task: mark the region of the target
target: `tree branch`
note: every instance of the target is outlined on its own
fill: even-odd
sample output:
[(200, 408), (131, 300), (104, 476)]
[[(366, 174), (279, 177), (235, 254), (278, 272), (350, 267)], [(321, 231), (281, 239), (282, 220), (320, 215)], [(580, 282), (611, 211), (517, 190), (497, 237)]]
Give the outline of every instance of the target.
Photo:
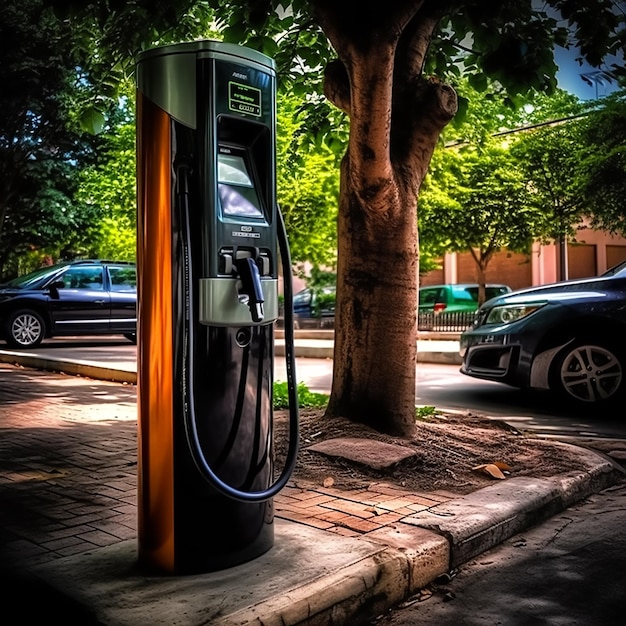
[(434, 33), (440, 20), (450, 9), (452, 4), (451, 0), (426, 0), (420, 8), (414, 14), (404, 30), (398, 46), (396, 73), (397, 80), (401, 83), (406, 81), (410, 81), (422, 73), (425, 59)]
[(351, 99), (349, 78), (344, 65), (340, 60), (337, 59), (330, 62), (326, 67), (324, 73), (324, 94), (328, 100), (340, 109), (350, 115), (350, 105)]
[(416, 0), (390, 0), (386, 6), (372, 0), (366, 2), (326, 0), (312, 0), (316, 19), (336, 51), (342, 68), (335, 62), (326, 68), (324, 91), (328, 99), (350, 115), (349, 155), (351, 187), (364, 205), (370, 207), (388, 205), (388, 194), (393, 192), (393, 172), (390, 155), (390, 140), (393, 92), (393, 74), (397, 43), (404, 28), (415, 11)]
[(412, 82), (413, 91), (404, 93), (401, 103), (395, 105), (402, 108), (402, 114), (398, 114), (395, 121), (394, 134), (394, 143), (403, 147), (399, 151), (399, 155), (404, 155), (413, 162), (414, 168), (412, 173), (417, 185), (423, 180), (438, 139), (443, 128), (447, 125), (457, 112), (458, 104), (456, 92), (451, 86), (441, 83), (436, 78), (420, 79)]

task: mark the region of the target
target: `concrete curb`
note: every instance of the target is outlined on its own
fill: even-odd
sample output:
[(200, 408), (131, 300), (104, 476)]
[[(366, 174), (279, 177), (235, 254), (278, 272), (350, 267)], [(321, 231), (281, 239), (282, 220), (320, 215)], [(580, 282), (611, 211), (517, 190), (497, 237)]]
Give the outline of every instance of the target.
[(364, 539), (381, 543), (381, 551), (318, 579), (241, 611), (232, 614), (217, 622), (215, 626), (242, 626), (246, 625), (281, 626), (316, 626), (321, 624), (337, 626), (363, 622), (394, 606), (449, 570), (449, 551), (447, 539), (429, 531), (399, 524), (392, 532), (386, 528), (368, 534)]
[(464, 497), (403, 519), (404, 523), (411, 524), (436, 532), (447, 538), (450, 543), (450, 569), (454, 568), (497, 545), (515, 534), (548, 518), (591, 495), (615, 484), (626, 475), (624, 469), (598, 453), (559, 442), (537, 442), (543, 445), (566, 446), (583, 458), (585, 470), (543, 478), (514, 477), (479, 490)]
[[(315, 626), (322, 624), (337, 626), (361, 622), (395, 606), (444, 574), (530, 527), (562, 511), (589, 496), (613, 485), (625, 476), (624, 469), (590, 450), (581, 450), (586, 470), (540, 479), (518, 477), (481, 489), (466, 496), (404, 519), (396, 524), (368, 534), (362, 538), (381, 543), (386, 549), (323, 577), (225, 617), (215, 626)], [(579, 450), (576, 446), (546, 441), (546, 445), (562, 445)]]
[(282, 626), (315, 626), (320, 624), (339, 625), (357, 623), (379, 614), (391, 606), (403, 600), (409, 576), (409, 560), (398, 550), (388, 549), (299, 587), (216, 621), (214, 626), (241, 626), (245, 625)]
[(462, 358), (458, 352), (431, 352), (418, 350), (416, 360), (417, 363), (429, 363), (451, 365), (462, 365)]
[(137, 376), (136, 371), (125, 370), (115, 367), (108, 367), (87, 361), (73, 360), (73, 361), (38, 355), (25, 354), (20, 352), (0, 351), (0, 362), (10, 363), (41, 370), (59, 372), (101, 380), (122, 383), (136, 384)]
[[(416, 362), (421, 363), (428, 363), (452, 365), (462, 365), (462, 358), (458, 350), (444, 350), (430, 349), (429, 343), (435, 343), (435, 340), (419, 340), (416, 358)], [(327, 339), (322, 339), (302, 337), (297, 339), (295, 347), (295, 353), (296, 357), (312, 358), (321, 358), (332, 359), (334, 356), (334, 341)], [(285, 344), (284, 339), (276, 338), (274, 343), (275, 349), (275, 355), (282, 357), (285, 355)], [(442, 342), (437, 342), (441, 347)]]

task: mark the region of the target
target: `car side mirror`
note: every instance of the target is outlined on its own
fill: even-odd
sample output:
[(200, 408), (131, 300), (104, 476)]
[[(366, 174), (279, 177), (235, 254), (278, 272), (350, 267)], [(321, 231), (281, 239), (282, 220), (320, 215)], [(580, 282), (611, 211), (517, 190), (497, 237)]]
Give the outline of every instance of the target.
[(52, 298), (58, 299), (59, 297), (58, 289), (62, 289), (65, 287), (65, 283), (61, 280), (57, 280), (59, 281), (55, 281), (49, 285), (50, 294)]

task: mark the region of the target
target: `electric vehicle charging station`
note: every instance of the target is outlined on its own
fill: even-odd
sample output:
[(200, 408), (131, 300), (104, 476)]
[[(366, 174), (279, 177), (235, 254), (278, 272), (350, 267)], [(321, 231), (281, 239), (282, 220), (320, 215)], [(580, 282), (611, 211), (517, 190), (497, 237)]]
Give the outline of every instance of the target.
[[(200, 573), (229, 567), (251, 560), (273, 547), (273, 497), (288, 482), (297, 456), (298, 416), (294, 355), (291, 274), (288, 244), (276, 199), (275, 164), (275, 64), (269, 57), (248, 48), (206, 40), (159, 47), (142, 52), (137, 58), (138, 270), (138, 563), (149, 571), (170, 574)], [(289, 451), (280, 477), (274, 480), (272, 394), (273, 386), (274, 326), (278, 316), (278, 262), (283, 264), (287, 371), (290, 403)]]

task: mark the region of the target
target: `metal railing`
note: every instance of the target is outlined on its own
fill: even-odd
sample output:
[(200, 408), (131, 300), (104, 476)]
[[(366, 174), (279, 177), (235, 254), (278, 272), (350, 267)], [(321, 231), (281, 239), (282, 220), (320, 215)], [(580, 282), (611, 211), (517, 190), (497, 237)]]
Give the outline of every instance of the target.
[[(451, 332), (456, 333), (460, 333), (472, 326), (476, 318), (477, 312), (447, 312), (422, 312), (418, 314), (418, 331)], [(334, 317), (330, 317), (312, 318), (297, 318), (294, 326), (298, 329), (334, 329)], [(282, 316), (279, 320), (278, 327), (282, 329)]]
[(462, 332), (473, 325), (477, 312), (444, 312), (422, 312), (418, 313), (418, 331)]

